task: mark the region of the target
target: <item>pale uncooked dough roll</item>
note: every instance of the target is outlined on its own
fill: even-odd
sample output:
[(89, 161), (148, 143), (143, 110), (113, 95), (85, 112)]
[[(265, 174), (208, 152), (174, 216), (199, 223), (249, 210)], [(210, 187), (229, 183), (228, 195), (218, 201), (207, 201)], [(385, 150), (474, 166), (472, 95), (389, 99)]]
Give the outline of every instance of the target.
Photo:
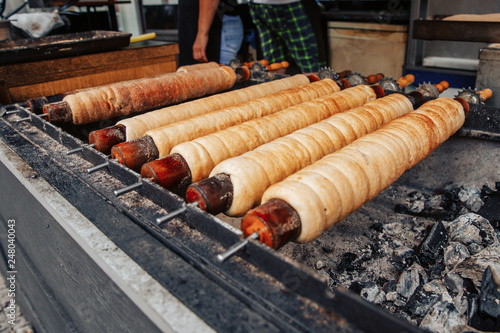
[(100, 120), (156, 108), (180, 102), (189, 98), (195, 98), (229, 89), (233, 86), (236, 80), (236, 75), (232, 69), (225, 66), (216, 68), (186, 72), (171, 73), (155, 77), (127, 81), (94, 88), (66, 96), (63, 100), (68, 103), (72, 111), (73, 123), (78, 124), (84, 124)]
[(349, 145), (290, 176), (283, 181), (272, 186), (264, 193), (262, 201), (266, 202), (272, 198), (282, 199), (292, 206), (300, 216), (301, 224), (301, 232), (296, 242), (307, 242), (316, 238), (324, 231), (357, 209), (364, 203), (370, 200), (396, 180), (407, 170), (429, 155), (436, 147), (447, 139), (461, 127), (465, 118), (463, 107), (460, 103), (448, 98), (439, 98), (425, 104), (417, 110), (392, 121), (373, 133), (364, 136)]
[(195, 100), (181, 104), (168, 107), (153, 111), (120, 121), (116, 124), (125, 126), (126, 132), (126, 141), (130, 141), (138, 138), (144, 135), (147, 131), (211, 112), (217, 110), (242, 103), (268, 95), (287, 89), (304, 85), (309, 84), (309, 79), (304, 75), (299, 74), (294, 76), (252, 86)]
[(197, 64), (189, 65), (182, 66), (177, 69), (177, 72), (189, 72), (197, 70), (201, 70), (205, 69), (216, 68), (221, 67), (215, 62), (210, 62), (206, 63), (201, 63)]
[(159, 128), (145, 132), (145, 135), (150, 136), (158, 149), (160, 158), (168, 155), (173, 147), (180, 143), (192, 140), (201, 136), (207, 135), (234, 125), (239, 124), (252, 119), (257, 118), (277, 112), (297, 104), (341, 90), (334, 80), (326, 79), (296, 88), (287, 89), (271, 95), (266, 96), (234, 106), (226, 108)]
[(171, 152), (180, 154), (186, 160), (191, 172), (192, 183), (208, 177), (213, 168), (222, 161), (237, 156), (254, 149), (264, 144), (329, 117), (337, 113), (358, 107), (376, 98), (374, 91), (369, 87), (361, 85), (290, 107), (284, 110), (264, 117), (251, 120), (215, 133), (182, 143), (174, 147)]
[(282, 180), (288, 176), (313, 163), (325, 156), (345, 146), (360, 137), (377, 129), (392, 119), (399, 117), (413, 110), (411, 102), (401, 94), (393, 94), (378, 100), (372, 101), (363, 106), (333, 116), (320, 122), (294, 132), (286, 136), (261, 146), (254, 150), (237, 157), (226, 160), (217, 165), (211, 173), (211, 176), (222, 173), (229, 175), (233, 186), (233, 196), (232, 205), (225, 214), (232, 216), (239, 216), (244, 214), (249, 210), (260, 203), (261, 198), (268, 187)]

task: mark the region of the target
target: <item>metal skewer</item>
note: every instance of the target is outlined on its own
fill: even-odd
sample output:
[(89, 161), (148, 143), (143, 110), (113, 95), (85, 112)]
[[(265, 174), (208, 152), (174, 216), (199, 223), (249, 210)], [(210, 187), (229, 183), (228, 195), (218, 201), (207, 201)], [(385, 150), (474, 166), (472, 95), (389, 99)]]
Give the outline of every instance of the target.
[(224, 252), (216, 256), (218, 261), (223, 262), (234, 255), (235, 254), (240, 250), (246, 246), (250, 240), (251, 239), (257, 239), (259, 238), (259, 234), (258, 232), (254, 232), (246, 238), (236, 243), (229, 248)]
[(19, 110), (9, 110), (11, 111), (6, 111), (5, 114), (8, 115), (18, 113), (21, 111)]
[(134, 190), (138, 188), (142, 187), (143, 184), (142, 181), (138, 181), (140, 182), (135, 183), (120, 189), (113, 191), (114, 195), (118, 197), (119, 196), (125, 194)]
[[(16, 123), (24, 121), (29, 121), (27, 120), (31, 121), (32, 117), (31, 119), (31, 114), (30, 116), (22, 118), (16, 120)], [(41, 117), (46, 117), (49, 115), (47, 114), (41, 114), (37, 116)]]
[[(78, 152), (83, 151), (84, 146), (80, 146), (80, 147), (75, 148), (67, 151), (66, 154), (66, 155), (70, 155)], [(95, 146), (95, 144), (91, 143), (93, 144), (85, 145), (90, 148), (96, 147)]]
[(112, 159), (114, 160), (109, 160), (103, 163), (99, 164), (87, 169), (87, 172), (90, 174), (102, 169), (103, 169), (109, 166), (110, 161), (118, 161), (118, 159)]
[(174, 218), (175, 217), (183, 213), (189, 208), (196, 207), (199, 205), (198, 202), (195, 202), (187, 204), (185, 206), (178, 209), (168, 214), (163, 216), (156, 219), (156, 223), (159, 225)]
[(27, 117), (21, 118), (16, 120), (16, 124), (17, 123), (25, 121), (29, 121), (31, 120), (31, 116), (29, 116)]

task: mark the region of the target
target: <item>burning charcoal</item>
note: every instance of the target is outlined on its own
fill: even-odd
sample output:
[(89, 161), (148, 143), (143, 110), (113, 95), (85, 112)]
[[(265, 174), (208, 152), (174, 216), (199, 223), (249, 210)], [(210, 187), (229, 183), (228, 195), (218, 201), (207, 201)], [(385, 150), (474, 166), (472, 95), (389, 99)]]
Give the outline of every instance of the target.
[(401, 224), (402, 223), (396, 222), (393, 223), (385, 224), (383, 228), (385, 233), (392, 236), (400, 236), (403, 231)]
[(343, 256), (337, 268), (337, 270), (341, 273), (345, 271), (351, 272), (355, 270), (355, 265), (354, 261), (356, 260), (357, 256), (356, 254), (350, 252), (346, 252)]
[(461, 243), (457, 242), (452, 242), (445, 248), (444, 253), (444, 257), (443, 262), (449, 270), (470, 256), (470, 254), (466, 246)]
[(369, 282), (364, 284), (364, 288), (360, 291), (360, 295), (368, 301), (375, 304), (379, 304), (383, 302), (385, 299), (385, 292), (378, 287), (375, 283), (374, 283)]
[(442, 222), (437, 222), (432, 228), (426, 238), (422, 242), (419, 246), (419, 252), (421, 256), (421, 261), (429, 265), (435, 263), (442, 252), (442, 251), (447, 240), (448, 234)]
[(490, 245), (496, 242), (499, 240), (497, 236), (496, 235), (494, 227), (490, 224), (488, 220), (477, 214), (476, 218), (473, 223), (477, 227), (481, 230), (480, 233), (481, 238), (482, 237), (483, 241), (482, 245)]
[(410, 268), (402, 273), (399, 278), (398, 283), (396, 287), (396, 291), (404, 297), (408, 299), (414, 292), (421, 283), (425, 283), (427, 279), (427, 276), (425, 272), (422, 267), (417, 264), (413, 264)]
[(407, 214), (409, 212), (406, 206), (402, 204), (396, 204), (394, 210), (395, 213), (402, 214)]
[(401, 308), (405, 307), (406, 303), (405, 301), (398, 298), (398, 300), (397, 298), (394, 302), (394, 305), (400, 308)]
[(439, 295), (441, 295), (447, 291), (446, 287), (441, 280), (439, 280), (435, 279), (423, 285), (423, 290), (429, 293), (433, 293)]
[(381, 232), (383, 231), (383, 227), (382, 223), (378, 222), (373, 224), (370, 227), (370, 229), (375, 230), (373, 231)]
[(435, 279), (423, 285), (423, 289), (425, 292), (435, 294), (440, 296), (440, 301), (446, 301), (450, 303), (453, 303), (453, 299), (451, 297), (448, 292), (448, 290), (444, 283), (441, 279)]
[(468, 325), (475, 327), (479, 326), (481, 321), (480, 317), (478, 313), (479, 307), (479, 296), (480, 295), (467, 293), (466, 295), (468, 302), (467, 315)]
[(328, 245), (324, 246), (323, 245), (322, 250), (326, 253), (333, 253), (333, 248), (330, 246), (326, 246)]
[(489, 196), (496, 193), (497, 191), (493, 189), (487, 184), (483, 185), (483, 186), (481, 190), (481, 193), (483, 197), (485, 196)]
[(454, 327), (465, 324), (464, 320), (461, 318), (459, 312), (453, 304), (444, 301), (440, 301), (433, 305), (427, 313), (421, 322), (419, 327), (425, 329), (429, 330), (433, 332), (450, 332), (452, 329)]
[(444, 275), (445, 270), (446, 272), (446, 266), (443, 264), (439, 262), (437, 263), (436, 263), (427, 268), (428, 274), (430, 280), (435, 279), (441, 279)]
[(318, 260), (315, 265), (315, 268), (318, 270), (320, 270), (324, 268), (325, 266), (326, 268), (326, 264), (323, 261), (319, 260)]
[[(488, 195), (483, 198), (484, 204), (481, 208), (477, 213), (485, 218), (489, 220), (490, 223), (495, 229), (500, 230), (500, 211), (498, 208), (500, 205), (500, 193), (498, 190)], [(485, 192), (483, 187), (483, 193)]]
[(382, 308), (392, 313), (395, 313), (397, 310), (397, 308), (392, 301), (385, 301), (387, 302), (383, 302), (381, 305)]
[(369, 243), (369, 246), (373, 254), (376, 254), (380, 252), (380, 248), (379, 244), (375, 243), (371, 243), (370, 245)]
[(443, 203), (443, 199), (441, 195), (433, 195), (426, 203), (426, 207), (432, 209), (440, 209), (442, 208), (441, 205)]
[(394, 239), (393, 242), (393, 247), (396, 248), (401, 248), (399, 247), (403, 246), (403, 244), (400, 240), (396, 239)]
[(462, 291), (461, 293), (454, 297), (453, 302), (455, 306), (459, 312), (461, 316), (466, 316), (467, 311), (468, 307), (468, 300), (466, 296)]
[(330, 278), (329, 284), (330, 283), (334, 286), (335, 286), (339, 285), (340, 281), (339, 278), (339, 274), (335, 269), (331, 268), (326, 270)]
[(499, 303), (500, 297), (498, 275), (491, 267), (487, 267), (483, 275), (482, 286), (480, 295), (469, 295), (469, 305), (468, 312), (469, 324), (475, 328), (485, 331), (500, 331), (500, 308)]
[(391, 280), (387, 282), (383, 285), (383, 291), (386, 293), (388, 293), (396, 291), (397, 281), (393, 280)]
[(408, 301), (406, 305), (407, 310), (413, 315), (419, 316), (423, 316), (429, 311), (432, 306), (440, 300), (440, 294), (429, 293), (424, 290), (423, 286), (419, 286), (412, 295)]
[(500, 279), (495, 271), (491, 267), (487, 267), (483, 275), (481, 290), (478, 302), (478, 311), (474, 312), (470, 319), (470, 325), (483, 331), (493, 331), (498, 332), (500, 329), (500, 308), (499, 304), (500, 300)]
[(478, 295), (479, 293), (474, 284), (472, 280), (468, 278), (465, 278), (463, 279), (464, 283), (464, 291), (470, 294)]
[(359, 295), (360, 294), (364, 287), (363, 283), (362, 283), (358, 281), (353, 281), (355, 282), (352, 282), (348, 289), (353, 292)]
[(460, 275), (459, 275), (455, 273), (451, 272), (446, 275), (445, 280), (446, 281), (444, 281), (448, 289), (452, 292), (456, 294), (460, 293), (463, 289), (463, 280)]
[(481, 191), (475, 184), (470, 186), (465, 186), (459, 191), (458, 196), (460, 201), (471, 211), (476, 212), (482, 207), (484, 203), (481, 199)]
[(398, 271), (400, 271), (406, 268), (411, 266), (415, 262), (419, 263), (419, 259), (418, 258), (415, 254), (414, 250), (404, 246), (396, 248), (393, 252), (392, 258), (391, 262)]
[(386, 293), (386, 300), (389, 301), (393, 302), (397, 300), (399, 295), (397, 292), (393, 291)]
[[(500, 278), (497, 273), (493, 270), (491, 266), (488, 266), (485, 271), (483, 275), (479, 303), (479, 311), (483, 314), (491, 317), (496, 320), (498, 325), (500, 325)], [(495, 327), (500, 329), (500, 326)]]
[(425, 202), (422, 200), (417, 200), (413, 202), (412, 202), (408, 208), (408, 209), (411, 213), (418, 214), (422, 212), (424, 210), (425, 206)]
[(484, 247), (480, 245), (475, 243), (472, 243), (467, 246), (467, 248), (468, 250), (471, 255), (474, 255), (480, 252), (484, 249)]
[(394, 250), (393, 257), (395, 260), (402, 261), (411, 257), (415, 254), (415, 251), (412, 249), (402, 246), (404, 247), (400, 247)]
[(455, 268), (455, 272), (463, 278), (469, 278), (473, 282), (475, 287), (479, 289), (481, 288), (482, 275), (488, 266), (496, 267), (500, 267), (500, 243), (496, 243), (488, 247), (479, 253), (465, 260), (459, 264)]
[(466, 214), (460, 216), (456, 219), (448, 224), (448, 230), (450, 234), (450, 241), (460, 242), (466, 245), (473, 243), (482, 244), (482, 238), (480, 235), (480, 229), (474, 225), (474, 220), (475, 220), (481, 217), (476, 214)]

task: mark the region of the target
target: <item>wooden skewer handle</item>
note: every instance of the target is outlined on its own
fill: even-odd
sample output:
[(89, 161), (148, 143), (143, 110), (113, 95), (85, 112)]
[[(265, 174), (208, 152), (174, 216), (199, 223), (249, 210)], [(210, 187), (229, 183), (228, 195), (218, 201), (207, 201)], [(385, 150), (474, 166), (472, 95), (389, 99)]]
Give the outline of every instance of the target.
[(487, 100), (487, 99), (492, 97), (492, 93), (493, 93), (491, 89), (487, 88), (480, 91), (479, 90), (480, 97), (481, 97), (483, 101)]
[(135, 171), (139, 171), (142, 165), (159, 158), (159, 152), (153, 140), (150, 136), (144, 136), (144, 137), (127, 142), (121, 143), (112, 147), (111, 152), (112, 159), (117, 159), (119, 163), (120, 163)]
[(249, 68), (245, 66), (240, 66), (234, 69), (235, 73), (237, 76), (237, 81), (239, 82), (246, 81), (250, 78), (251, 74)]
[(282, 64), (280, 63), (273, 63), (267, 66), (266, 67), (268, 71), (273, 71), (282, 69)]
[(376, 73), (378, 74), (373, 74), (368, 76), (366, 79), (366, 83), (370, 85), (380, 81), (385, 77), (384, 74), (380, 73)]
[(190, 169), (184, 158), (179, 154), (171, 154), (164, 158), (152, 161), (145, 164), (141, 167), (141, 174), (142, 178), (147, 178), (172, 192), (181, 196), (185, 195), (187, 188), (192, 183), (192, 178)]
[(400, 88), (404, 88), (410, 84), (414, 82), (415, 78), (412, 74), (409, 74), (397, 80), (398, 85), (399, 83)]
[(345, 70), (336, 74), (340, 75), (339, 76), (339, 79), (341, 79), (345, 78), (351, 74), (353, 72), (350, 70)]
[(297, 212), (287, 203), (280, 199), (272, 199), (248, 212), (244, 217), (241, 223), (241, 229), (245, 237), (248, 237), (256, 231), (259, 235), (259, 241), (273, 248), (278, 249), (286, 243), (295, 239), (300, 234), (301, 226), (300, 218)]
[(43, 112), (43, 106), (46, 104), (62, 101), (64, 96), (61, 94), (57, 94), (55, 95), (54, 95), (43, 97), (34, 98), (27, 100), (27, 105), (33, 113), (38, 114), (42, 114)]
[(190, 203), (198, 202), (200, 209), (204, 210), (214, 215), (216, 215), (229, 209), (232, 203), (233, 193), (233, 186), (229, 175), (221, 173), (190, 185), (186, 192), (186, 201)]
[(53, 123), (62, 123), (71, 122), (73, 119), (72, 110), (68, 103), (64, 101), (59, 102), (51, 103), (43, 105), (43, 112), (49, 115), (48, 116), (47, 120)]
[(449, 83), (446, 81), (442, 81), (435, 85), (435, 86), (438, 90), (439, 93), (441, 93), (445, 90), (449, 88)]
[(124, 125), (120, 125), (113, 126), (94, 131), (89, 134), (89, 143), (94, 144), (95, 149), (107, 155), (110, 154), (112, 147), (126, 140), (126, 129)]

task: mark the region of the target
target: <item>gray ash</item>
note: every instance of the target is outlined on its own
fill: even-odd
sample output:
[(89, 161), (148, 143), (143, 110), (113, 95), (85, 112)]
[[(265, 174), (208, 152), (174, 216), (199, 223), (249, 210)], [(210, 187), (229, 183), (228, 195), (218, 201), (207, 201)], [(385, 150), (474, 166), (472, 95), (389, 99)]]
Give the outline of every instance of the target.
[[(478, 186), (447, 187), (439, 193), (431, 194), (414, 191), (409, 193), (401, 204), (395, 207), (396, 213), (408, 216), (395, 223), (374, 222), (363, 235), (369, 239), (367, 247), (355, 253), (349, 251), (342, 254), (336, 265), (329, 265), (322, 261), (315, 268), (329, 275), (331, 286), (344, 286), (369, 301), (405, 319), (422, 328), (433, 332), (500, 331), (500, 230), (498, 224), (500, 212), (499, 182), (494, 190), (484, 185), (481, 190)], [(390, 278), (386, 275), (377, 276), (372, 273), (381, 262), (388, 262), (394, 269), (395, 274)]]

